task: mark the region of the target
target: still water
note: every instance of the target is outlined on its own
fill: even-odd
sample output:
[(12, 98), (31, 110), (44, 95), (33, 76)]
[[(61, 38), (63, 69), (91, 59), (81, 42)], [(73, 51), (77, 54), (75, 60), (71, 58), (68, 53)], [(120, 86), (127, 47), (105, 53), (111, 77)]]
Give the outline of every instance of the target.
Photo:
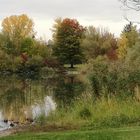
[(84, 86), (82, 82), (75, 76), (57, 75), (49, 77), (50, 78), (32, 79), (22, 78), (15, 75), (11, 76), (6, 76), (0, 77), (0, 131), (9, 127), (9, 124), (6, 122), (27, 123), (28, 121), (32, 121), (36, 119), (39, 115), (43, 114), (48, 115), (50, 111), (54, 111), (59, 107), (65, 106), (69, 106), (76, 98), (78, 98), (84, 89)]

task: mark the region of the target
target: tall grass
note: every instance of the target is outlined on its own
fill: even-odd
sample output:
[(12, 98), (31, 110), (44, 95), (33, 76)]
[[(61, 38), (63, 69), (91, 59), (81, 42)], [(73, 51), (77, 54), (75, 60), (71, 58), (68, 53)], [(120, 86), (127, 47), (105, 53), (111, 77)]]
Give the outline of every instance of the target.
[(47, 117), (47, 121), (48, 123), (60, 126), (67, 126), (80, 127), (84, 125), (92, 127), (117, 127), (125, 125), (129, 125), (133, 124), (138, 125), (140, 124), (140, 102), (136, 101), (135, 99), (131, 98), (130, 97), (124, 100), (116, 98), (117, 97), (107, 98), (103, 97), (94, 101), (92, 97), (92, 96), (91, 96), (80, 98), (78, 101), (74, 102), (72, 106), (68, 108), (62, 107), (64, 108), (59, 108), (54, 112), (53, 112)]

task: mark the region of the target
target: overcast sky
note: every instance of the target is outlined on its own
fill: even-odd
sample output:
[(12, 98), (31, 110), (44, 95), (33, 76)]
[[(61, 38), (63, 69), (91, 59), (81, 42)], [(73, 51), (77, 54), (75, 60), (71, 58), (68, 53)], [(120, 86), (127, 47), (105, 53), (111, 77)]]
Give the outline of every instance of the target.
[(120, 5), (119, 0), (0, 0), (0, 22), (6, 17), (12, 15), (26, 14), (33, 19), (33, 20), (35, 24), (35, 29), (38, 33), (38, 36), (41, 36), (47, 40), (51, 38), (51, 28), (54, 23), (54, 18), (55, 20), (58, 16), (63, 18), (67, 17), (72, 18), (76, 18), (80, 23), (81, 24), (85, 26), (92, 25), (96, 27), (101, 26), (106, 27), (113, 33), (117, 36), (118, 36), (123, 28), (123, 26), (127, 23), (123, 18), (123, 13), (121, 9), (120, 10)]

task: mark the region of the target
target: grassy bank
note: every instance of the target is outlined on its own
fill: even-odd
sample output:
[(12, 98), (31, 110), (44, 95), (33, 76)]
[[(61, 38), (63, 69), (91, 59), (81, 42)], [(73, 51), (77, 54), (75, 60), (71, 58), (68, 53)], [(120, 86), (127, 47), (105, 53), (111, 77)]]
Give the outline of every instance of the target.
[(126, 128), (121, 128), (101, 130), (89, 131), (68, 131), (58, 132), (40, 133), (27, 133), (23, 134), (23, 133), (11, 136), (0, 138), (0, 140), (45, 140), (43, 139), (50, 140), (129, 140), (139, 140), (140, 138), (140, 127), (130, 127)]
[(109, 99), (103, 98), (99, 99), (95, 101), (90, 97), (82, 97), (84, 98), (80, 99), (74, 103), (71, 107), (58, 109), (54, 112), (51, 113), (49, 117), (45, 118), (46, 117), (40, 116), (37, 121), (42, 125), (45, 121), (47, 125), (52, 124), (55, 126), (58, 126), (70, 128), (72, 127), (75, 128), (85, 127), (92, 128), (114, 127), (128, 126), (135, 125), (140, 125), (140, 102), (135, 100), (136, 99), (128, 98), (124, 100), (115, 98), (107, 98)]

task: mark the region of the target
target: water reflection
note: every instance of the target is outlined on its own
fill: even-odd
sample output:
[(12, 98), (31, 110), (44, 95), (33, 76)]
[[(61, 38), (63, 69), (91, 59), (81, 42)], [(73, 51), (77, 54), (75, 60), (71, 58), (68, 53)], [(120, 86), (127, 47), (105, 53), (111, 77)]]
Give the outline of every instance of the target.
[[(43, 113), (47, 116), (51, 110), (55, 110), (56, 106), (59, 107), (69, 106), (73, 101), (77, 99), (84, 89), (84, 87), (83, 83), (78, 80), (79, 79), (74, 76), (58, 75), (57, 76), (53, 76), (49, 78), (43, 79), (34, 80), (28, 79), (22, 79), (16, 76), (6, 77), (0, 77), (0, 111), (1, 115), (0, 116), (0, 120), (9, 120), (17, 122), (23, 123), (30, 119), (35, 119), (39, 114), (40, 116), (42, 112)], [(0, 122), (0, 126), (2, 125)]]
[[(42, 114), (42, 113), (46, 115), (44, 116), (49, 116), (47, 115), (51, 112), (49, 111), (54, 111), (56, 109), (56, 105), (52, 99), (52, 97), (50, 96), (46, 96), (44, 100), (44, 104), (33, 105), (31, 108), (32, 108), (32, 115), (34, 116), (32, 116), (34, 120), (36, 117), (39, 117), (37, 116)], [(26, 113), (27, 115), (30, 113)]]
[(72, 76), (62, 77), (58, 77), (60, 78), (56, 80), (58, 81), (56, 87), (54, 88), (54, 92), (53, 94), (56, 102), (59, 107), (65, 107), (71, 105), (72, 102), (77, 99), (84, 90), (85, 88), (83, 83), (77, 79), (77, 77), (70, 75)]

